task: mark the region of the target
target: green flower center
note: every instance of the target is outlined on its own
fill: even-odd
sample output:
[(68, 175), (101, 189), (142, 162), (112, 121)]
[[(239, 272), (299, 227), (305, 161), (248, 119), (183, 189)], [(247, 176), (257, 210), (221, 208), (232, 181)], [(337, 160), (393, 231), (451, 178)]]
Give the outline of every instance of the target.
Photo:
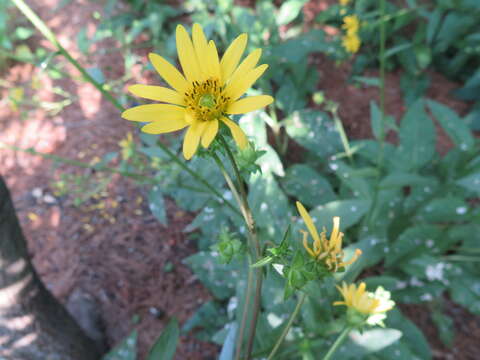
[(224, 95), (223, 89), (220, 85), (218, 79), (211, 78), (203, 82), (196, 81), (192, 83), (192, 87), (185, 92), (185, 100), (186, 106), (192, 116), (196, 119), (202, 121), (209, 121), (218, 119), (225, 115), (225, 111), (229, 102), (230, 98)]

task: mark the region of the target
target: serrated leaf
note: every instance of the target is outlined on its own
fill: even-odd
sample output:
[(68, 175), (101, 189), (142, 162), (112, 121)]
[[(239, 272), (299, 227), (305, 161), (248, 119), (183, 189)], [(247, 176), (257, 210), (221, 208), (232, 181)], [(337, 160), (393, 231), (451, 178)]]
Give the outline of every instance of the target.
[(478, 193), (476, 194), (480, 194), (480, 172), (475, 173), (462, 178), (456, 181), (457, 184), (469, 190)]
[(441, 125), (455, 144), (463, 151), (469, 151), (473, 149), (475, 142), (473, 135), (465, 122), (451, 109), (437, 102), (430, 100), (427, 101), (428, 106), (434, 117)]
[(312, 168), (304, 164), (295, 164), (287, 169), (286, 174), (282, 182), (283, 185), (287, 194), (297, 199), (305, 205), (310, 207), (335, 200), (336, 196), (329, 182)]
[(177, 320), (174, 317), (169, 323), (157, 340), (151, 349), (146, 359), (147, 360), (170, 360), (174, 358), (175, 353), (180, 332), (179, 329)]
[(301, 110), (292, 114), (286, 121), (286, 128), (288, 135), (304, 147), (323, 159), (342, 150), (341, 140), (332, 120), (325, 113), (314, 110)]
[(333, 201), (315, 208), (309, 213), (317, 229), (321, 229), (325, 227), (330, 230), (332, 226), (332, 220), (334, 216), (339, 216), (341, 220), (340, 225), (341, 231), (343, 232), (351, 226), (357, 223), (369, 209), (371, 202), (370, 200), (341, 200), (337, 201)]
[(423, 100), (417, 100), (409, 109), (401, 121), (400, 130), (400, 144), (396, 152), (396, 167), (407, 171), (419, 169), (430, 161), (435, 152), (435, 143), (436, 139), (434, 126), (432, 121), (427, 115), (424, 109), (424, 104)]

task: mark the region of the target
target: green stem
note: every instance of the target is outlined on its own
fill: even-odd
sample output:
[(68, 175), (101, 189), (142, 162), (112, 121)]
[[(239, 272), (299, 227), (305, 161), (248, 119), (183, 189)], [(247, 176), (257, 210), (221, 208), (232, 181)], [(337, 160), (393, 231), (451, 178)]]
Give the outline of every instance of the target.
[(268, 360), (273, 360), (274, 355), (275, 355), (283, 341), (287, 335), (304, 302), (306, 298), (306, 293), (302, 293), (297, 303), (295, 308), (290, 317), (282, 333), (278, 339), (275, 345), (267, 359)]
[(343, 342), (351, 330), (351, 328), (347, 326), (338, 337), (327, 353), (323, 359), (324, 360), (330, 360), (338, 348)]
[[(386, 23), (384, 20), (380, 25), (380, 51), (379, 55), (380, 71), (380, 103), (381, 119), (380, 134), (381, 150), (380, 152), (379, 167), (383, 161), (383, 156), (385, 136), (385, 63), (386, 29)], [(385, 17), (385, 0), (380, 0), (380, 9), (381, 17)]]
[(20, 10), (45, 38), (51, 42), (63, 56), (65, 56), (70, 63), (83, 75), (85, 79), (93, 85), (117, 108), (122, 111), (124, 110), (122, 105), (107, 91), (103, 88), (102, 84), (98, 82), (81, 66), (59, 42), (56, 36), (29, 6), (22, 0), (11, 0), (19, 10)]
[[(231, 149), (225, 139), (220, 134), (219, 139), (226, 152), (237, 179), (241, 202), (240, 206), (242, 210), (249, 234), (250, 242), (253, 247), (252, 251), (254, 255), (254, 262), (257, 262), (261, 256), (261, 247), (257, 235), (255, 222), (250, 208), (248, 203), (248, 199), (244, 183)], [(248, 335), (247, 346), (245, 354), (245, 359), (250, 359), (254, 341), (256, 329), (256, 323), (258, 318), (261, 298), (261, 291), (263, 279), (262, 274), (262, 269), (257, 268), (255, 271), (255, 280), (256, 282), (254, 300), (252, 318), (250, 324), (250, 330)], [(243, 342), (244, 332), (241, 328), (237, 339), (237, 343), (240, 347)], [(240, 352), (238, 346), (235, 359), (240, 359)], [(244, 305), (244, 313), (249, 309)]]

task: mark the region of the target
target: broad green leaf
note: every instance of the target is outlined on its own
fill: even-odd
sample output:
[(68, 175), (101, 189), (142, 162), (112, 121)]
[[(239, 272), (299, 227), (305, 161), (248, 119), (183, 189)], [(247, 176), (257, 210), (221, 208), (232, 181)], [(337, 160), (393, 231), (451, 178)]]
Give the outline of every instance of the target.
[(396, 308), (395, 308), (389, 312), (385, 322), (387, 326), (400, 330), (403, 335), (401, 341), (402, 343), (407, 345), (418, 358), (424, 360), (428, 360), (432, 358), (430, 347), (423, 333), (411, 320), (406, 317)]
[(174, 357), (180, 332), (179, 329), (177, 320), (174, 317), (169, 323), (157, 340), (151, 349), (146, 359), (147, 360), (170, 360)]
[(462, 178), (456, 181), (457, 184), (467, 189), (477, 193), (478, 194), (480, 194), (480, 172), (475, 173)]
[(429, 162), (435, 153), (435, 131), (433, 123), (424, 110), (424, 101), (418, 100), (411, 106), (403, 118), (400, 127), (400, 144), (396, 152), (397, 168), (408, 171), (417, 169), (423, 166)]
[(209, 341), (213, 340), (213, 336), (229, 321), (224, 307), (215, 301), (208, 301), (202, 305), (197, 310), (185, 323), (182, 328), (182, 333), (190, 332), (195, 328), (195, 337), (203, 341)]
[(298, 16), (303, 6), (308, 0), (286, 0), (281, 6), (276, 18), (277, 25), (280, 26), (288, 24)]
[(234, 358), (235, 342), (236, 338), (237, 328), (238, 328), (237, 323), (231, 323), (229, 327), (228, 333), (225, 341), (222, 347), (219, 358), (218, 360), (230, 360)]
[(356, 345), (360, 347), (367, 354), (381, 350), (394, 343), (402, 337), (402, 332), (396, 329), (384, 328), (376, 328), (364, 331), (361, 333), (357, 331), (352, 331), (349, 336), (350, 340)]
[(286, 128), (288, 135), (304, 147), (323, 159), (342, 150), (340, 137), (336, 129), (332, 120), (325, 113), (314, 110), (301, 110), (292, 114), (286, 121)]
[(450, 284), (449, 291), (452, 300), (468, 309), (472, 313), (476, 315), (480, 315), (480, 282), (479, 277), (472, 274), (463, 266), (455, 265), (449, 269), (449, 280)]
[(437, 102), (430, 100), (427, 101), (428, 106), (434, 117), (441, 125), (455, 144), (463, 151), (468, 151), (472, 150), (475, 144), (474, 138), (470, 130), (464, 121), (451, 109)]
[(336, 160), (329, 163), (329, 168), (333, 171), (340, 181), (350, 189), (355, 197), (368, 199), (372, 197), (373, 193), (372, 181), (368, 179), (373, 179), (377, 174), (377, 170), (373, 168), (361, 168), (357, 169), (349, 166), (343, 161)]
[(152, 213), (158, 221), (162, 224), (166, 226), (167, 224), (167, 219), (165, 205), (164, 197), (159, 185), (155, 185), (151, 190), (148, 195), (149, 207)]
[(417, 212), (416, 218), (422, 220), (429, 222), (448, 222), (463, 221), (469, 210), (468, 204), (462, 199), (457, 197), (450, 196), (443, 198), (436, 198), (428, 203)]
[(137, 340), (138, 335), (136, 330), (133, 330), (129, 336), (125, 339), (117, 346), (108, 353), (102, 357), (102, 360), (136, 360), (137, 356), (136, 354)]
[(329, 202), (335, 200), (336, 196), (329, 182), (312, 168), (304, 164), (295, 164), (288, 168), (282, 183), (287, 194), (297, 199), (305, 205), (311, 207)]
[(438, 310), (434, 310), (431, 314), (432, 321), (436, 326), (440, 338), (445, 345), (449, 347), (453, 345), (453, 343), (455, 336), (455, 327), (452, 318)]
[(390, 267), (400, 261), (406, 261), (409, 259), (414, 258), (423, 253), (430, 252), (439, 252), (438, 247), (436, 243), (442, 234), (441, 227), (434, 225), (419, 225), (407, 229), (402, 233), (398, 237), (391, 246), (389, 252), (386, 256), (385, 263), (385, 267)]
[(409, 186), (420, 185), (428, 186), (432, 182), (432, 178), (425, 177), (417, 174), (400, 172), (395, 172), (386, 176), (380, 183), (380, 188), (392, 188)]
[(321, 229), (324, 227), (330, 231), (332, 227), (333, 216), (339, 216), (341, 220), (340, 223), (340, 230), (343, 232), (351, 226), (357, 223), (367, 212), (370, 206), (371, 202), (370, 200), (340, 200), (327, 203), (327, 204), (318, 206), (311, 211), (310, 215), (317, 229)]

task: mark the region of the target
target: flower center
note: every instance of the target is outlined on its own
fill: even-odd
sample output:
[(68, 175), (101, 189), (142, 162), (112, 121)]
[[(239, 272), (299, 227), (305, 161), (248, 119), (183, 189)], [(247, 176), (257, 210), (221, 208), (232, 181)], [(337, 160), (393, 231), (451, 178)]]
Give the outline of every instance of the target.
[(224, 95), (223, 90), (219, 83), (218, 79), (211, 78), (203, 82), (194, 81), (191, 88), (185, 92), (185, 98), (186, 106), (195, 119), (202, 121), (211, 121), (219, 118), (225, 114), (225, 110), (230, 99)]

